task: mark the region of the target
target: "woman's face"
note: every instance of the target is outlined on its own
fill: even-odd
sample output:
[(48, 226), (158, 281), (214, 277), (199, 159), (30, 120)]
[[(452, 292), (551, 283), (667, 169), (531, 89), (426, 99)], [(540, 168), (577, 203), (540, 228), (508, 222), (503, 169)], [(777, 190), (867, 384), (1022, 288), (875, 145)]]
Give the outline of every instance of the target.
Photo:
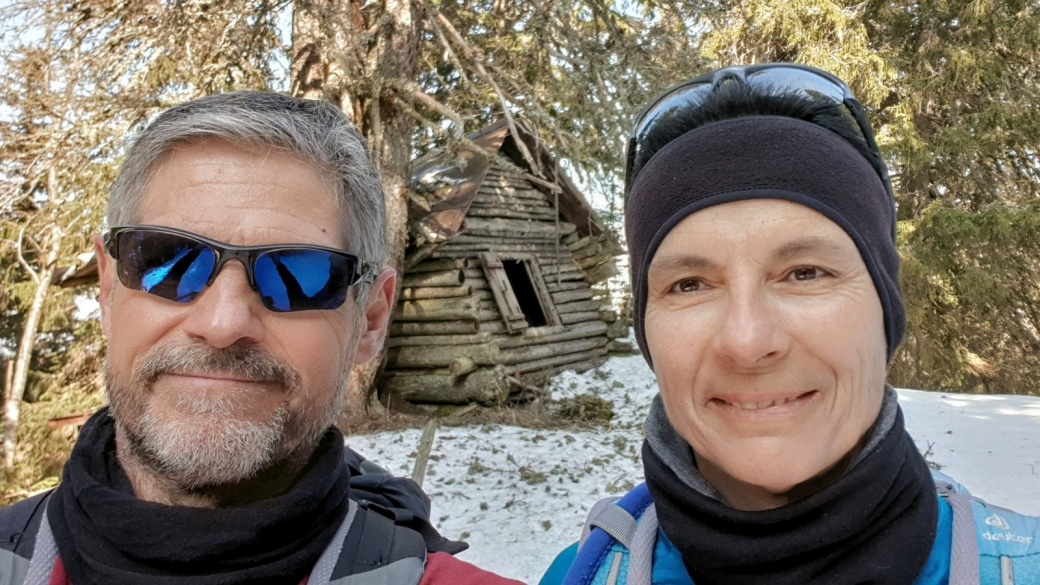
[(669, 421), (694, 450), (701, 473), (738, 509), (767, 509), (785, 504), (800, 485), (825, 475), (857, 446), (877, 417), (884, 393), (886, 353), (882, 306), (868, 271), (853, 241), (839, 226), (806, 206), (779, 200), (746, 200), (710, 207), (689, 216), (671, 230), (659, 247), (649, 267), (645, 333)]

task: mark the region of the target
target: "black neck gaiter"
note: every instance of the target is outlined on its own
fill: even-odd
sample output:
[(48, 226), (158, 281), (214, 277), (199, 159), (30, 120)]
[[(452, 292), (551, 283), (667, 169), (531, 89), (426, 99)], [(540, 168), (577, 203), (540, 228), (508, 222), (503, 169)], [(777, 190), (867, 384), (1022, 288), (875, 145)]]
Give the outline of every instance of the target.
[(344, 462), (342, 434), (334, 427), (324, 435), (298, 483), (286, 494), (246, 506), (221, 508), (199, 508), (162, 505), (137, 499), (116, 455), (114, 422), (105, 407), (86, 423), (64, 469), (63, 480), (48, 505), (48, 517), (64, 567), (74, 585), (152, 584), (217, 585), (249, 584), (296, 585), (308, 575), (348, 512), (349, 472)]
[(681, 553), (686, 568), (696, 585), (762, 585), (910, 585), (916, 580), (931, 553), (937, 529), (938, 509), (936, 490), (927, 465), (904, 428), (902, 413), (898, 409), (890, 430), (835, 483), (805, 499), (768, 511), (743, 511), (732, 508), (679, 478), (701, 475), (694, 469), (673, 470), (675, 457), (662, 458), (647, 440), (642, 450), (646, 480), (655, 505), (661, 529)]

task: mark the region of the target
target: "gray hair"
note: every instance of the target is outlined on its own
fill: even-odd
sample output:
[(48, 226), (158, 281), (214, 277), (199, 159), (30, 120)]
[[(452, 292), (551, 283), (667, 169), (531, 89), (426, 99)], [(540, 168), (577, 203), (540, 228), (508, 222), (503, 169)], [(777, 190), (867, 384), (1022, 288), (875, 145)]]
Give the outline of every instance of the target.
[(223, 139), (239, 145), (270, 147), (296, 155), (316, 165), (334, 181), (342, 228), (348, 250), (360, 256), (364, 261), (379, 267), (386, 259), (385, 212), (381, 183), (363, 139), (343, 113), (333, 105), (318, 101), (300, 99), (272, 92), (237, 91), (204, 97), (171, 108), (162, 113), (136, 137), (111, 188), (106, 217), (109, 226), (133, 224), (138, 221), (140, 200), (156, 168), (176, 145), (209, 138)]

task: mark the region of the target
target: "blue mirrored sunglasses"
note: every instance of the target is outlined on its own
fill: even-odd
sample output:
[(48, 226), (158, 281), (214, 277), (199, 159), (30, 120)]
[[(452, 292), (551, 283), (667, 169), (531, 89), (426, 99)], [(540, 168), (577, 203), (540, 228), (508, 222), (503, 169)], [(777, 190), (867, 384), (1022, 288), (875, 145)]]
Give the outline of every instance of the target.
[(263, 305), (272, 311), (281, 312), (336, 309), (344, 303), (350, 286), (373, 277), (374, 272), (370, 266), (355, 255), (329, 248), (295, 244), (263, 246), (231, 246), (188, 232), (160, 226), (119, 226), (111, 229), (105, 236), (105, 250), (116, 260), (118, 278), (124, 286), (181, 303), (191, 303), (210, 285), (227, 262), (237, 260), (245, 266), (249, 285), (260, 294)]
[(845, 82), (828, 72), (812, 67), (789, 63), (769, 63), (754, 65), (727, 67), (694, 78), (666, 90), (647, 106), (636, 119), (627, 147), (625, 173), (625, 194), (629, 191), (635, 179), (634, 167), (637, 156), (646, 139), (658, 125), (673, 119), (676, 115), (700, 107), (711, 92), (723, 82), (733, 80), (769, 94), (797, 94), (813, 100), (827, 100), (843, 106), (856, 123), (871, 153), (871, 162), (891, 195), (889, 176), (865, 111)]

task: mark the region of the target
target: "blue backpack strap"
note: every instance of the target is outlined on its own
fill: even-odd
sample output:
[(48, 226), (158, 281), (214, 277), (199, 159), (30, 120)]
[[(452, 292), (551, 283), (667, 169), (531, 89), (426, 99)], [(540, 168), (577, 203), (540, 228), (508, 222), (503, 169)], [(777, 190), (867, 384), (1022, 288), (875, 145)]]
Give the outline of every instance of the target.
[[(564, 585), (588, 585), (606, 559), (607, 555), (616, 542), (628, 548), (633, 547), (638, 530), (636, 519), (640, 517), (653, 502), (645, 482), (618, 500), (600, 508), (595, 518), (590, 518), (588, 537), (584, 538), (573, 563), (563, 581)], [(616, 570), (612, 567), (611, 572), (621, 571), (619, 566)]]

